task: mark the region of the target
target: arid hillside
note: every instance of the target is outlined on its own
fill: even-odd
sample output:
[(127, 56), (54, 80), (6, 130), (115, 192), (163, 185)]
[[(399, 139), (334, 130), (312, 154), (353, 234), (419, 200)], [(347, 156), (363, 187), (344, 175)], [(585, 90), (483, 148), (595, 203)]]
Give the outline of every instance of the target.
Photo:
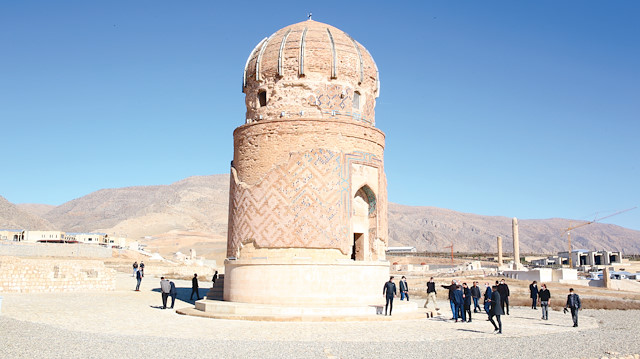
[[(20, 227), (43, 228), (49, 222), (56, 228), (69, 232), (88, 231), (99, 231), (136, 239), (165, 255), (194, 248), (205, 257), (219, 259), (223, 257), (227, 230), (229, 175), (211, 175), (191, 177), (168, 185), (131, 187), (99, 190), (46, 211), (46, 207), (22, 204), (22, 210), (6, 201), (0, 203), (0, 224), (11, 227), (18, 223), (23, 223)], [(432, 207), (414, 207), (390, 203), (389, 208), (389, 236), (391, 245), (414, 246), (420, 250), (443, 252), (453, 242), (455, 251), (466, 252), (496, 252), (496, 236), (502, 236), (505, 252), (511, 252), (511, 218), (485, 216)], [(553, 253), (566, 249), (566, 237), (562, 233), (568, 226), (580, 222), (564, 219), (519, 219), (521, 253)], [(625, 253), (640, 253), (640, 232), (613, 225), (595, 223), (572, 231), (574, 248), (621, 250)], [(36, 213), (41, 213), (45, 221), (39, 222)], [(32, 214), (26, 213), (32, 207)]]
[[(512, 219), (507, 217), (486, 216), (464, 213), (433, 207), (417, 207), (389, 204), (389, 221), (391, 245), (402, 245), (415, 246), (418, 250), (445, 252), (449, 250), (445, 248), (453, 243), (455, 251), (468, 252), (496, 252), (496, 236), (502, 236), (504, 252), (512, 252)], [(553, 218), (551, 219), (519, 219), (520, 253), (554, 253), (567, 250), (567, 237), (563, 230), (582, 221)], [(573, 249), (594, 249), (621, 250), (625, 253), (640, 253), (640, 232), (614, 225), (595, 223), (572, 231)]]
[(56, 229), (56, 226), (43, 219), (37, 215), (25, 210), (20, 209), (17, 205), (13, 204), (0, 195), (0, 229), (40, 229), (47, 230)]

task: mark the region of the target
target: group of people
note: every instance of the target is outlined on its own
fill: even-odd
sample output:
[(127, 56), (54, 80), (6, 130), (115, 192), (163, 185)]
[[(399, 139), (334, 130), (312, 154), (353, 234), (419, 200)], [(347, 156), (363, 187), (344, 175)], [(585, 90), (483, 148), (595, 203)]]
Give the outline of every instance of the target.
[[(162, 309), (166, 309), (168, 297), (171, 297), (171, 305), (169, 308), (173, 309), (175, 302), (177, 295), (177, 290), (175, 285), (173, 281), (170, 281), (164, 277), (161, 277), (160, 286), (162, 297)], [(194, 294), (198, 300), (202, 299), (199, 294), (199, 282), (197, 273), (194, 273), (192, 280), (192, 288), (191, 295), (189, 300), (193, 300)], [(218, 276), (218, 271), (216, 270), (213, 276), (212, 280), (214, 286)]]
[[(456, 322), (472, 322), (472, 316), (471, 308), (473, 305), (473, 313), (482, 313), (479, 303), (482, 293), (477, 281), (473, 282), (471, 288), (465, 283), (461, 283), (457, 280), (453, 279), (449, 285), (440, 285), (448, 291), (448, 296), (453, 317), (450, 319)], [(502, 315), (509, 315), (509, 298), (511, 294), (509, 288), (504, 279), (491, 286), (487, 281), (483, 296), (484, 311), (488, 316), (488, 320), (494, 327), (494, 332), (502, 335)], [(539, 290), (535, 280), (529, 287), (532, 301), (532, 308), (536, 309), (539, 304), (542, 310), (542, 319), (547, 321), (551, 294), (544, 283)], [(581, 308), (581, 300), (572, 287), (568, 296), (564, 311), (571, 310), (574, 327), (578, 327), (578, 312)], [(432, 276), (427, 283), (427, 297), (424, 305), (426, 309), (431, 302), (436, 310), (439, 310), (436, 303), (436, 286)], [(392, 282), (393, 276), (386, 284), (383, 293), (387, 292), (387, 306), (394, 299), (388, 295), (390, 287), (395, 293), (395, 286)]]
[[(385, 310), (385, 315), (392, 315), (393, 304), (393, 300), (397, 295), (397, 291), (395, 283), (393, 281), (394, 277), (391, 275), (389, 281), (384, 284), (383, 289), (383, 295), (386, 299)], [(408, 289), (408, 285), (406, 281), (406, 277), (402, 276), (400, 283), (400, 288), (401, 300), (407, 299), (409, 301)]]
[[(537, 305), (540, 305), (542, 312), (542, 320), (548, 320), (548, 317), (551, 294), (547, 288), (546, 284), (542, 284), (540, 289), (538, 290), (537, 281), (533, 281), (529, 286), (530, 292), (530, 297), (532, 301), (531, 305), (532, 309), (537, 309)], [(566, 303), (565, 302), (564, 312), (571, 311), (573, 323), (573, 327), (578, 327), (578, 313), (582, 307), (580, 298), (578, 294), (574, 293), (574, 289), (570, 288)]]

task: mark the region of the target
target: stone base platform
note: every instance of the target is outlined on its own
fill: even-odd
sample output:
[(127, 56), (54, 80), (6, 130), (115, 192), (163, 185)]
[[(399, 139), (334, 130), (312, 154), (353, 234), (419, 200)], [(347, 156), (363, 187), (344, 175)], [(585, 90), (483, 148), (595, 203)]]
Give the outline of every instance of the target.
[(427, 318), (425, 312), (418, 309), (417, 303), (394, 300), (393, 316), (384, 316), (384, 304), (365, 306), (280, 306), (268, 304), (261, 304), (221, 301), (204, 299), (196, 302), (195, 308), (186, 308), (175, 311), (180, 314), (221, 319), (267, 321), (315, 322), (322, 321), (383, 321), (417, 319)]

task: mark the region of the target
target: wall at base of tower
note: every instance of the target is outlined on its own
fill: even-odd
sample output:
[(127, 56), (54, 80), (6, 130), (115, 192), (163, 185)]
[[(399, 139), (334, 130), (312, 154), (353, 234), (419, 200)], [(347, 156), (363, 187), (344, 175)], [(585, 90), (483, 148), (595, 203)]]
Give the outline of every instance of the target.
[(225, 261), (224, 301), (281, 305), (355, 306), (378, 304), (382, 301), (382, 287), (389, 277), (389, 261), (357, 261), (343, 260), (316, 262), (303, 259), (294, 259), (275, 261), (264, 259)]

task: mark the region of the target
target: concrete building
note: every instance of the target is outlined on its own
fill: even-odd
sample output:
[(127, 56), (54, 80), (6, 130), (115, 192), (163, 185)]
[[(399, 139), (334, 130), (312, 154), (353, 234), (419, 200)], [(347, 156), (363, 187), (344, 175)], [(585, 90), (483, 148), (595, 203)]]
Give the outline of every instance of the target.
[[(590, 251), (581, 249), (571, 251), (571, 260), (574, 267), (596, 266), (605, 266), (617, 264), (621, 264), (622, 256), (620, 251)], [(570, 254), (566, 251), (564, 252), (558, 252), (558, 257), (568, 260)]]
[(74, 241), (79, 243), (92, 244), (109, 245), (109, 236), (105, 233), (66, 233), (67, 237), (69, 241)]
[(387, 254), (392, 254), (413, 253), (417, 253), (417, 249), (414, 247), (388, 247), (388, 249), (386, 251)]
[(384, 258), (388, 241), (386, 180), (384, 170), (385, 134), (375, 127), (375, 103), (381, 89), (376, 63), (365, 48), (343, 31), (329, 25), (310, 20), (283, 28), (261, 41), (250, 54), (244, 68), (242, 89), (245, 95), (246, 122), (234, 130), (234, 154), (231, 169), (228, 240), (223, 296), (225, 301), (285, 305), (367, 305), (380, 302), (382, 286), (389, 276), (389, 264)]
[(25, 239), (25, 230), (21, 229), (0, 229), (0, 240), (14, 241), (17, 242), (24, 241)]
[(29, 230), (24, 231), (24, 240), (27, 242), (49, 242), (56, 243), (65, 241), (65, 232), (59, 231), (47, 231)]

